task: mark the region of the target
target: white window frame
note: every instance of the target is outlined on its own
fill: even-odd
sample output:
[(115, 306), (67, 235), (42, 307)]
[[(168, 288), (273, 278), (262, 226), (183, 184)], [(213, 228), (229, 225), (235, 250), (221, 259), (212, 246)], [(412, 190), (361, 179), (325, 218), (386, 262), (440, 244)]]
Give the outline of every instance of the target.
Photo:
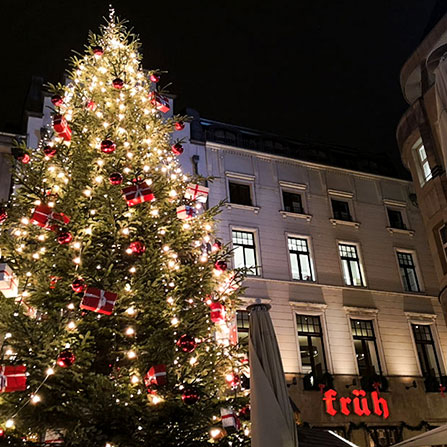
[[(290, 280), (299, 283), (317, 283), (317, 276), (314, 257), (314, 252), (313, 248), (312, 237), (308, 235), (304, 235), (295, 233), (286, 232), (285, 234), (288, 266), (290, 274)], [(310, 257), (310, 263), (312, 271), (313, 280), (304, 280), (294, 279), (292, 273), (292, 267), (290, 257), (290, 253), (288, 243), (288, 237), (299, 239), (306, 239)]]
[[(359, 228), (360, 224), (356, 219), (353, 197), (355, 195), (351, 192), (337, 190), (331, 189), (327, 189), (328, 197), (328, 202), (330, 219), (328, 220), (334, 225), (344, 225), (354, 227), (357, 229)], [(334, 217), (332, 203), (332, 199), (346, 202), (348, 205), (351, 218), (352, 216), (352, 221), (341, 220)]]
[(438, 230), (439, 242), (442, 248), (444, 258), (447, 263), (447, 242), (443, 243), (441, 231), (441, 229), (445, 227), (447, 230), (447, 223), (444, 222), (439, 228)]
[[(412, 148), (414, 159), (416, 163), (417, 172), (419, 177), (420, 185), (422, 187), (433, 178), (433, 174), (428, 158), (422, 159), (420, 155), (420, 148), (422, 147), (424, 148), (425, 156), (427, 157), (426, 149), (420, 136), (413, 145)], [(430, 173), (426, 177), (424, 170), (424, 165), (428, 165), (429, 170), (430, 168)]]
[[(255, 190), (255, 176), (247, 174), (226, 171), (225, 174), (226, 191), (229, 202), (226, 203), (226, 207), (229, 209), (235, 208), (236, 209), (241, 209), (250, 210), (257, 214), (261, 208), (255, 205), (257, 204)], [(248, 185), (250, 188), (250, 194), (252, 205), (247, 205), (239, 204), (231, 202), (230, 190), (229, 183), (231, 182), (244, 185)]]
[[(398, 247), (394, 247), (394, 254), (399, 276), (402, 289), (406, 294), (423, 294), (425, 291), (425, 287), (421, 270), (420, 269), (420, 265), (417, 257), (417, 253), (414, 249), (410, 249)], [(414, 262), (417, 279), (420, 291), (409, 291), (405, 290), (405, 288), (400, 271), (399, 261), (398, 259), (397, 252), (407, 253), (412, 255), (413, 262)]]
[[(391, 234), (398, 233), (403, 234), (407, 234), (412, 237), (415, 234), (414, 230), (411, 230), (407, 211), (407, 204), (404, 202), (388, 199), (383, 199), (383, 202), (385, 210), (387, 226), (386, 228)], [(406, 227), (405, 229), (400, 229), (392, 227), (391, 224), (388, 213), (388, 209), (400, 212), (402, 217), (403, 222)]]
[[(307, 192), (308, 186), (305, 184), (296, 183), (283, 181), (279, 181), (280, 200), (281, 206), (281, 210), (278, 210), (284, 218), (290, 217), (295, 218), (304, 219), (309, 223), (313, 217), (309, 213), (307, 196)], [(289, 192), (295, 194), (300, 195), (304, 213), (297, 213), (285, 211), (284, 201), (283, 196), (283, 192)]]
[[(255, 246), (255, 254), (258, 266), (256, 266), (257, 274), (255, 275), (247, 275), (247, 278), (263, 278), (263, 273), (262, 266), (260, 245), (259, 234), (259, 229), (251, 227), (243, 227), (234, 225), (230, 225), (230, 236), (231, 246), (233, 249), (233, 231), (239, 231), (244, 232), (253, 233), (253, 238)], [(235, 267), (234, 262), (234, 256), (232, 256), (231, 262), (234, 268)]]
[[(368, 287), (368, 283), (367, 279), (365, 266), (360, 243), (352, 241), (342, 240), (336, 239), (336, 248), (343, 284), (344, 287), (355, 289), (364, 289)], [(359, 259), (360, 263), (360, 269), (362, 277), (364, 284), (361, 286), (347, 285), (345, 281), (342, 260), (340, 254), (339, 248), (339, 244), (354, 245), (356, 246)]]
[(295, 336), (296, 348), (298, 363), (298, 372), (301, 374), (305, 374), (303, 370), (302, 364), (296, 319), (296, 315), (300, 315), (319, 316), (322, 329), (322, 336), (325, 350), (327, 371), (329, 374), (333, 374), (333, 368), (331, 354), (331, 350), (329, 342), (329, 337), (326, 318), (326, 314), (327, 304), (320, 303), (300, 302), (289, 302), (292, 308), (293, 314), (293, 324)]
[(375, 308), (368, 308), (349, 306), (343, 306), (346, 313), (348, 328), (350, 336), (351, 344), (355, 367), (356, 375), (360, 376), (356, 354), (354, 340), (352, 332), (351, 323), (351, 319), (360, 320), (367, 320), (372, 322), (379, 358), (383, 377), (388, 375), (383, 345), (379, 329), (378, 318), (379, 309)]

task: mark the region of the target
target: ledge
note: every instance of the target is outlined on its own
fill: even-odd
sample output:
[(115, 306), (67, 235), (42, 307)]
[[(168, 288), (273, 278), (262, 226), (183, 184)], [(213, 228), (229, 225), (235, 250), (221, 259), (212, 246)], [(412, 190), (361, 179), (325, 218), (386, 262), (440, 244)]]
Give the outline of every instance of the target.
[(371, 315), (378, 314), (380, 309), (368, 307), (348, 306), (343, 306), (343, 308), (348, 315), (358, 316), (367, 315)]
[(227, 203), (224, 205), (228, 208), (226, 209), (233, 209), (231, 208), (237, 209), (241, 209), (245, 210), (252, 211), (256, 214), (258, 214), (260, 209), (260, 207), (246, 205), (231, 203)]
[(354, 227), (357, 229), (359, 228), (361, 222), (351, 221), (342, 220), (331, 218), (329, 220), (334, 226), (338, 225), (342, 225)]
[(386, 228), (390, 234), (395, 234), (393, 233), (401, 234), (405, 234), (411, 237), (413, 237), (415, 233), (415, 230), (401, 229), (390, 227), (386, 227)]
[(279, 210), (280, 213), (284, 219), (288, 217), (290, 217), (300, 219), (304, 219), (308, 222), (310, 222), (312, 218), (312, 215), (299, 213), (295, 213), (282, 210)]

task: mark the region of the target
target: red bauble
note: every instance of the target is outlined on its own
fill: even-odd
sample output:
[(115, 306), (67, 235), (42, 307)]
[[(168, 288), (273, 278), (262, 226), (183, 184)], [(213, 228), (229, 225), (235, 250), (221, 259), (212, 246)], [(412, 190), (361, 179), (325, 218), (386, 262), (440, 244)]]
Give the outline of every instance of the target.
[(104, 52), (103, 48), (99, 46), (94, 46), (92, 49), (92, 50), (94, 54), (94, 55), (98, 56), (102, 56)]
[(176, 344), (183, 352), (187, 353), (191, 353), (196, 349), (197, 345), (194, 338), (188, 335), (189, 334), (183, 334), (178, 340)]
[(64, 368), (69, 367), (73, 365), (76, 359), (74, 354), (71, 349), (63, 349), (65, 350), (61, 351), (57, 358), (57, 363), (59, 366)]
[(112, 82), (113, 87), (116, 89), (122, 89), (124, 85), (124, 81), (123, 80), (119, 78), (115, 78)]
[(123, 181), (123, 177), (120, 173), (116, 172), (114, 173), (112, 173), (109, 177), (109, 182), (113, 185), (118, 185), (122, 183)]
[(7, 212), (5, 208), (0, 208), (0, 224), (4, 222), (7, 218), (8, 217)]
[(181, 121), (177, 121), (179, 122), (176, 122), (174, 126), (177, 131), (180, 131), (184, 129), (185, 128), (185, 124)]
[(176, 155), (180, 155), (182, 154), (184, 150), (183, 146), (179, 143), (176, 143), (171, 146), (172, 152)]
[(214, 246), (212, 246), (215, 251), (218, 251), (222, 249), (222, 242), (218, 240), (215, 240), (214, 244), (212, 245)]
[(137, 184), (139, 184), (143, 182), (143, 178), (141, 177), (136, 177), (132, 179), (132, 181), (131, 179), (132, 183)]
[(60, 245), (61, 243), (61, 245), (70, 243), (72, 241), (73, 237), (71, 233), (66, 231), (65, 231), (58, 233), (57, 240)]
[(133, 254), (141, 254), (145, 252), (146, 248), (142, 241), (134, 241), (130, 243), (129, 247)]
[(227, 270), (227, 263), (224, 261), (220, 260), (215, 263), (215, 269), (222, 272)]
[(4, 440), (5, 438), (5, 433), (4, 429), (0, 428), (0, 440)]
[(71, 286), (73, 291), (76, 293), (82, 293), (86, 289), (86, 285), (83, 279), (82, 278), (78, 278), (73, 281)]
[(151, 82), (156, 83), (158, 83), (160, 79), (160, 76), (154, 73), (153, 72), (150, 76), (150, 78)]
[(43, 149), (44, 154), (48, 157), (50, 158), (54, 156), (57, 152), (57, 151), (56, 147), (48, 145), (46, 145)]
[(111, 153), (115, 151), (116, 149), (116, 144), (111, 140), (110, 140), (107, 139), (102, 141), (100, 147), (102, 152), (107, 153)]
[(29, 154), (25, 153), (23, 153), (17, 157), (19, 161), (20, 161), (24, 164), (28, 164), (30, 160), (30, 158)]
[(63, 98), (59, 95), (55, 94), (57, 95), (53, 95), (51, 99), (52, 104), (58, 107), (60, 107), (63, 103)]
[(189, 389), (185, 389), (182, 395), (182, 399), (184, 403), (188, 405), (192, 405), (196, 403), (200, 400), (200, 395), (198, 391), (195, 389), (191, 388)]

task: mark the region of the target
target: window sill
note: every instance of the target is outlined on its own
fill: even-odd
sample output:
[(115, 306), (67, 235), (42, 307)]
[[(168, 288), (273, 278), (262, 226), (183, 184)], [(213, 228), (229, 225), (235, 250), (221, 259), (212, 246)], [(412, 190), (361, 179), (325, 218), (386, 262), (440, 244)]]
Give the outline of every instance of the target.
[(310, 222), (312, 218), (312, 215), (299, 213), (290, 212), (282, 210), (279, 210), (280, 213), (284, 219), (288, 217), (290, 217), (300, 219), (304, 219), (308, 222)]
[(406, 234), (411, 237), (413, 237), (415, 233), (415, 231), (414, 230), (402, 229), (390, 227), (386, 227), (386, 228), (390, 234), (395, 234), (393, 233), (402, 234)]
[(329, 220), (334, 226), (338, 225), (342, 225), (354, 227), (357, 229), (359, 228), (361, 222), (343, 220), (331, 218)]
[(260, 209), (260, 207), (253, 206), (249, 205), (245, 205), (232, 203), (227, 203), (225, 204), (228, 210), (233, 208), (236, 209), (241, 209), (253, 211), (256, 214), (258, 214)]

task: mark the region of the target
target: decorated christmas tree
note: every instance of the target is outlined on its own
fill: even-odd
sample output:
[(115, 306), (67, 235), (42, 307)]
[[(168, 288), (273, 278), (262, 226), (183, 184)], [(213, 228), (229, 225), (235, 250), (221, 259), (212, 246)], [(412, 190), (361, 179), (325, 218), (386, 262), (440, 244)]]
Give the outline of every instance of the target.
[(51, 129), (34, 151), (20, 144), (13, 165), (14, 188), (9, 202), (1, 209), (0, 322), (1, 357), (0, 366), (0, 444), (10, 445), (59, 444), (69, 446), (203, 446), (211, 442), (235, 446), (248, 445), (248, 425), (240, 418), (247, 414), (246, 398), (239, 379), (245, 363), (237, 345), (235, 321), (236, 299), (244, 272), (227, 269), (228, 248), (212, 236), (218, 207), (207, 208), (208, 189), (203, 180), (184, 175), (178, 163), (184, 149), (174, 134), (183, 129), (187, 117), (168, 117), (169, 101), (159, 89), (161, 72), (142, 70), (138, 39), (112, 14), (98, 35), (91, 35), (84, 54), (73, 57), (67, 84), (50, 86), (53, 107)]

